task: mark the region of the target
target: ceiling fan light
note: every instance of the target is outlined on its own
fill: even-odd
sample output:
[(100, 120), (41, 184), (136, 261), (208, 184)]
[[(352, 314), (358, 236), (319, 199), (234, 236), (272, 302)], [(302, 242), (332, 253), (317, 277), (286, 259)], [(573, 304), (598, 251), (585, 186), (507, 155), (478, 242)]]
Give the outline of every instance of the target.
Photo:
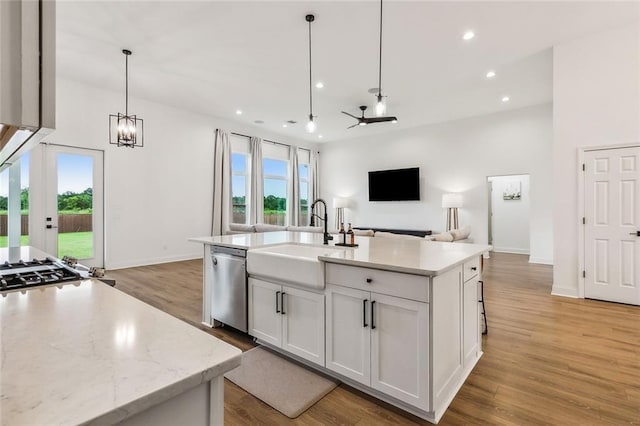
[(362, 121), (358, 123), (360, 126), (366, 126), (367, 124), (366, 122)]

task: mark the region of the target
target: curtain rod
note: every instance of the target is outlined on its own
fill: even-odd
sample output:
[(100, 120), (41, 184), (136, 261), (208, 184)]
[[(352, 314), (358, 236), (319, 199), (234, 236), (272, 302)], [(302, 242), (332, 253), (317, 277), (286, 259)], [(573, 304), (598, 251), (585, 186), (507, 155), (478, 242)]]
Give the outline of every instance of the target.
[[(274, 144), (283, 146), (290, 147), (291, 145), (266, 139), (263, 139), (263, 141)], [(251, 138), (251, 136), (242, 134), (241, 133), (231, 132), (232, 136), (233, 135), (244, 137)], [(307, 148), (299, 147), (297, 149), (304, 150), (311, 152), (311, 150)]]

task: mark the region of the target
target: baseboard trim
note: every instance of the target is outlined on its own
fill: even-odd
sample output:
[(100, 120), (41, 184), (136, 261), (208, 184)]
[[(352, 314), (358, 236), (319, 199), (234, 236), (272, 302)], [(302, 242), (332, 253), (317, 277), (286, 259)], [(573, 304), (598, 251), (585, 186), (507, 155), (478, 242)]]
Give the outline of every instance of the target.
[(521, 254), (529, 255), (530, 253), (529, 249), (525, 249), (502, 247), (495, 247), (494, 245), (493, 251), (497, 253)]
[(572, 298), (579, 298), (578, 292), (578, 288), (569, 288), (556, 286), (552, 286), (552, 290), (551, 294), (555, 296), (558, 296)]
[(154, 265), (168, 263), (191, 260), (198, 259), (202, 259), (203, 255), (201, 253), (197, 254), (188, 254), (176, 256), (172, 256), (161, 258), (155, 258), (145, 259), (129, 263), (119, 263), (111, 264), (107, 263), (106, 270), (115, 270), (136, 267)]
[(536, 264), (553, 265), (553, 261), (552, 259), (538, 258), (530, 257), (529, 259), (529, 263)]

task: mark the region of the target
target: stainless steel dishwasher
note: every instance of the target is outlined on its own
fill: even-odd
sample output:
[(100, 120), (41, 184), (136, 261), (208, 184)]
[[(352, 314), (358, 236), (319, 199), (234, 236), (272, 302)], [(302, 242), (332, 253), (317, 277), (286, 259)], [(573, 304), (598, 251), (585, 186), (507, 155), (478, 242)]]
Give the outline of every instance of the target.
[(211, 246), (211, 257), (213, 272), (211, 299), (211, 315), (215, 320), (244, 332), (248, 332), (247, 299), (246, 250), (227, 247)]

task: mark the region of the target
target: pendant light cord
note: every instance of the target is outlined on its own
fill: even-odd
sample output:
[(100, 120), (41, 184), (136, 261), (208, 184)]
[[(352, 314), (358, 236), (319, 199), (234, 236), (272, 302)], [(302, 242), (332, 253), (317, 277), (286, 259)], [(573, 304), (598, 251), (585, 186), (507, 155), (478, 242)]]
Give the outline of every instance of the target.
[(378, 97), (381, 97), (381, 78), (382, 56), (382, 30), (383, 8), (383, 0), (380, 0), (380, 21), (379, 42), (379, 76), (378, 93)]
[(309, 21), (309, 92), (310, 114), (310, 118), (311, 120), (313, 116), (312, 111), (312, 59), (311, 48), (312, 50), (311, 43), (311, 22), (313, 21)]
[(128, 56), (129, 55), (125, 54), (125, 116), (129, 117), (128, 116)]

